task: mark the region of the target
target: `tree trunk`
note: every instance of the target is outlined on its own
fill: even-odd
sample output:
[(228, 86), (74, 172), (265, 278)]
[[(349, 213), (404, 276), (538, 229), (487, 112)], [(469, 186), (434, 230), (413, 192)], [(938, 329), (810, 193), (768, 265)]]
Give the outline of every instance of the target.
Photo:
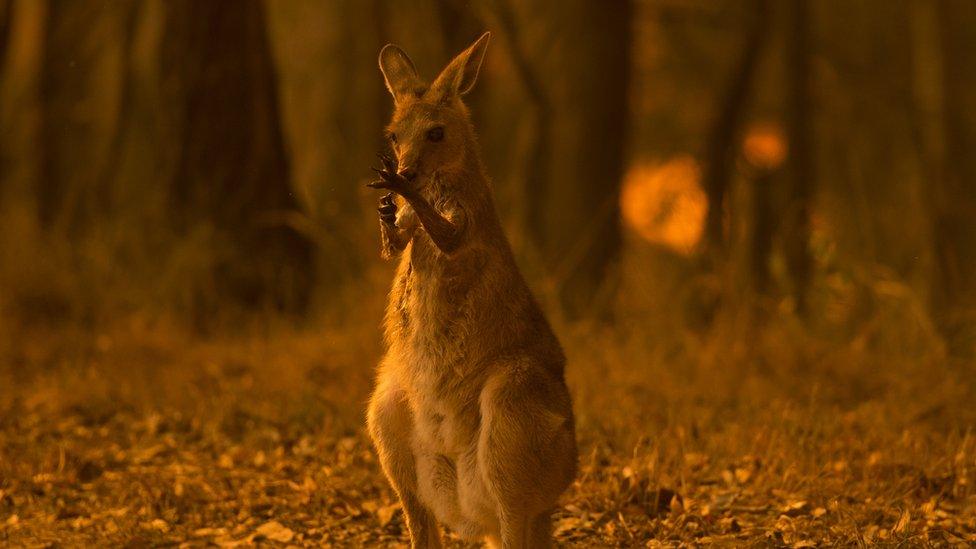
[(127, 53), (123, 49), (125, 27), (135, 6), (133, 2), (117, 2), (108, 10), (103, 5), (81, 2), (51, 2), (47, 10), (40, 78), (41, 113), (39, 175), (36, 187), (39, 220), (42, 226), (50, 229), (56, 226), (76, 237), (97, 214), (98, 201), (109, 192), (99, 170), (106, 158), (109, 137), (118, 123), (117, 98), (121, 90), (118, 68)]
[(539, 216), (543, 226), (536, 233), (537, 245), (556, 282), (559, 300), (569, 319), (601, 312), (608, 301), (605, 294), (615, 286), (615, 273), (621, 246), (619, 195), (628, 138), (629, 91), (631, 64), (632, 6), (629, 1), (614, 2), (614, 9), (597, 2), (583, 2), (561, 5), (556, 17), (558, 52), (549, 74), (555, 75), (548, 85), (553, 108), (552, 149), (550, 177), (545, 181), (528, 181), (529, 191), (538, 195), (532, 202), (540, 207), (528, 215)]
[(30, 217), (36, 217), (36, 183), (41, 165), (38, 144), (41, 136), (40, 73), (47, 14), (47, 3), (29, 0), (4, 0), (5, 33), (0, 74), (0, 170), (0, 186), (3, 196), (3, 204), (26, 209)]
[[(973, 322), (972, 310), (976, 305), (976, 193), (976, 161), (973, 157), (976, 146), (976, 98), (972, 92), (976, 82), (976, 61), (973, 57), (976, 45), (973, 29), (976, 24), (976, 6), (968, 0), (942, 0), (939, 5), (942, 64), (943, 122), (945, 157), (942, 181), (935, 182), (933, 206), (934, 242), (937, 271), (933, 292), (935, 315), (953, 344), (961, 334), (957, 333), (967, 322)], [(976, 334), (971, 333), (965, 337), (976, 338)]]
[(752, 288), (759, 297), (769, 294), (771, 280), (770, 261), (773, 245), (773, 237), (776, 229), (775, 214), (773, 207), (773, 190), (774, 182), (779, 180), (777, 172), (767, 168), (759, 168), (752, 178), (752, 216), (751, 239), (749, 248), (750, 276), (752, 283)]
[[(9, 47), (11, 22), (13, 17), (13, 0), (0, 0), (0, 82), (7, 76), (6, 70), (6, 64), (10, 49)], [(4, 149), (5, 143), (0, 142), (0, 206), (4, 204), (6, 190), (5, 185), (8, 175), (9, 169), (7, 166), (7, 155)], [(5, 90), (0, 85), (0, 97), (2, 97)], [(0, 121), (4, 117), (0, 112)]]
[(0, 0), (0, 75), (4, 74), (5, 65), (8, 57), (11, 24), (13, 16), (13, 0)]
[(162, 72), (168, 105), (174, 109), (179, 149), (168, 201), (176, 230), (186, 234), (202, 226), (212, 228), (218, 242), (227, 247), (213, 265), (214, 288), (245, 306), (271, 306), (284, 310), (300, 310), (306, 305), (312, 285), (312, 248), (306, 239), (280, 221), (297, 208), (279, 120), (277, 92), (266, 32), (264, 5), (260, 0), (247, 0), (231, 3), (176, 0), (167, 3), (162, 52)]
[[(276, 65), (279, 69), (283, 125), (288, 144), (296, 188), (301, 198), (303, 215), (292, 216), (292, 224), (316, 240), (321, 305), (330, 308), (343, 306), (336, 289), (360, 279), (365, 260), (374, 258), (376, 247), (363, 244), (376, 237), (374, 195), (363, 190), (371, 175), (370, 166), (375, 164), (377, 151), (384, 146), (381, 128), (388, 119), (390, 103), (376, 64), (377, 55), (384, 42), (388, 20), (385, 0), (324, 2), (304, 0), (296, 2), (267, 2)], [(309, 21), (338, 22), (343, 24), (308, 25)], [(367, 195), (370, 201), (367, 208), (363, 208)]]
[(784, 254), (793, 289), (796, 310), (801, 316), (806, 314), (808, 303), (808, 290), (811, 280), (813, 264), (810, 248), (810, 219), (815, 182), (814, 165), (814, 147), (811, 120), (810, 73), (811, 69), (810, 18), (807, 0), (794, 0), (789, 6), (789, 14), (787, 56), (787, 114), (789, 153), (786, 166), (790, 186), (785, 211), (784, 236)]
[[(529, 43), (521, 27), (511, 0), (491, 0), (483, 11), (489, 27), (493, 29), (500, 45), (499, 50), (507, 56), (528, 104), (529, 124), (527, 138), (519, 139), (506, 134), (506, 152), (514, 140), (517, 144), (517, 148), (512, 155), (512, 180), (509, 184), (511, 195), (506, 205), (518, 240), (512, 240), (517, 253), (539, 252), (545, 237), (546, 218), (538, 213), (546, 208), (545, 184), (550, 178), (550, 163), (539, 159), (549, 159), (551, 155), (552, 105), (541, 74), (530, 58)], [(528, 250), (522, 244), (521, 237), (532, 244), (532, 249)]]
[(738, 139), (751, 90), (761, 55), (769, 33), (769, 9), (768, 0), (754, 0), (755, 18), (749, 31), (741, 55), (733, 72), (709, 135), (705, 153), (705, 165), (702, 182), (708, 201), (705, 228), (705, 241), (709, 256), (725, 255), (728, 236), (725, 229), (725, 211)]

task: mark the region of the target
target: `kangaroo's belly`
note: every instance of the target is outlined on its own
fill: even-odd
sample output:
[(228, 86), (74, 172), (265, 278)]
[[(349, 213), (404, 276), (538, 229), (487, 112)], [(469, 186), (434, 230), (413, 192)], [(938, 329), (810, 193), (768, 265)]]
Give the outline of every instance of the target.
[(476, 442), (477, 437), (470, 420), (446, 403), (423, 395), (417, 395), (412, 404), (414, 416), (414, 434), (415, 448), (427, 452), (445, 455), (453, 459), (470, 449)]
[(433, 512), (437, 519), (465, 538), (478, 538), (493, 530), (496, 515), (478, 469), (477, 451), (478, 441), (478, 425), (477, 398), (471, 399), (475, 402), (473, 410), (454, 398), (443, 399), (414, 391), (411, 404), (414, 418), (413, 447), (420, 498)]

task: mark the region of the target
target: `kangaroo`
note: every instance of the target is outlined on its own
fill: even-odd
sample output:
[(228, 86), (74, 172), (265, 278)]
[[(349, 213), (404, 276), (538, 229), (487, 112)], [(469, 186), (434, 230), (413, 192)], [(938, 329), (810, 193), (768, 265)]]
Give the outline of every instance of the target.
[(400, 257), (385, 316), (386, 353), (379, 364), (376, 385), (368, 406), (367, 425), (384, 472), (401, 501), (413, 548), (442, 547), (438, 521), (466, 539), (483, 539), (489, 546), (510, 549), (549, 547), (552, 541), (551, 514), (558, 498), (576, 476), (577, 457), (573, 411), (564, 378), (565, 357), (558, 341), (518, 269), (496, 213), (471, 119), (460, 97), (473, 88), (491, 35), (485, 33), (473, 45), (455, 57), (429, 86), (418, 75), (412, 62), (400, 48), (389, 44), (380, 51), (379, 66), (394, 101), (394, 113), (387, 134), (396, 158), (382, 156), (381, 178), (368, 186), (392, 191), (380, 200), (379, 213), (383, 257)]

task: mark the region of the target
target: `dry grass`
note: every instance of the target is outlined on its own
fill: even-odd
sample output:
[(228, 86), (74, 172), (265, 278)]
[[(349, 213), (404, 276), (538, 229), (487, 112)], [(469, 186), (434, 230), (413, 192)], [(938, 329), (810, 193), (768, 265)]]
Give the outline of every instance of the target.
[[(644, 326), (627, 329), (562, 328), (571, 359), (569, 375), (578, 413), (582, 473), (556, 513), (557, 538), (566, 546), (743, 545), (942, 545), (976, 543), (976, 436), (969, 430), (976, 415), (972, 364), (891, 356), (856, 341), (838, 347), (804, 337), (784, 317), (754, 336), (731, 329), (687, 336), (679, 343), (649, 340)], [(190, 337), (174, 326), (132, 318), (107, 330), (7, 326), (0, 383), (0, 541), (17, 546), (232, 544), (257, 542), (344, 546), (389, 546), (406, 543), (403, 523), (362, 430), (362, 414), (380, 344), (374, 327), (379, 305), (374, 303), (339, 327), (298, 330), (274, 327), (205, 340)]]
[[(683, 545), (770, 546), (876, 545), (911, 546), (976, 544), (976, 364), (947, 359), (908, 291), (883, 277), (834, 276), (820, 284), (818, 324), (803, 326), (779, 303), (759, 317), (753, 312), (719, 314), (709, 332), (691, 332), (677, 302), (710, 285), (688, 280), (680, 270), (645, 272), (649, 258), (637, 258), (615, 329), (557, 323), (570, 359), (568, 379), (575, 398), (582, 472), (556, 512), (556, 536), (566, 547)], [(71, 276), (54, 285), (58, 271), (39, 262), (21, 262), (37, 272), (3, 282), (20, 293), (0, 300), (0, 510), (0, 544), (18, 546), (109, 546), (284, 544), (350, 547), (404, 545), (407, 535), (394, 497), (381, 476), (363, 429), (363, 412), (380, 346), (381, 295), (367, 300), (339, 322), (319, 321), (301, 329), (272, 323), (201, 338), (173, 324), (136, 313), (72, 316), (92, 305), (72, 304)], [(363, 287), (385, 286), (388, 273), (379, 271)]]

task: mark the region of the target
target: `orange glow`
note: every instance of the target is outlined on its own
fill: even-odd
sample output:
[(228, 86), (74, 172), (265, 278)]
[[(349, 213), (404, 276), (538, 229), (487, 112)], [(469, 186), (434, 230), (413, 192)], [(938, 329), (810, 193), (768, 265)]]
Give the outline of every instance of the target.
[(774, 169), (783, 163), (788, 153), (788, 145), (781, 129), (776, 123), (760, 123), (752, 126), (747, 132), (743, 144), (743, 152), (749, 163), (757, 167), (767, 169)]
[(706, 196), (700, 185), (701, 172), (697, 163), (691, 156), (681, 156), (662, 163), (632, 165), (625, 178), (621, 195), (621, 210), (625, 224), (646, 241), (662, 245), (685, 255), (691, 254), (702, 236), (707, 205)]

